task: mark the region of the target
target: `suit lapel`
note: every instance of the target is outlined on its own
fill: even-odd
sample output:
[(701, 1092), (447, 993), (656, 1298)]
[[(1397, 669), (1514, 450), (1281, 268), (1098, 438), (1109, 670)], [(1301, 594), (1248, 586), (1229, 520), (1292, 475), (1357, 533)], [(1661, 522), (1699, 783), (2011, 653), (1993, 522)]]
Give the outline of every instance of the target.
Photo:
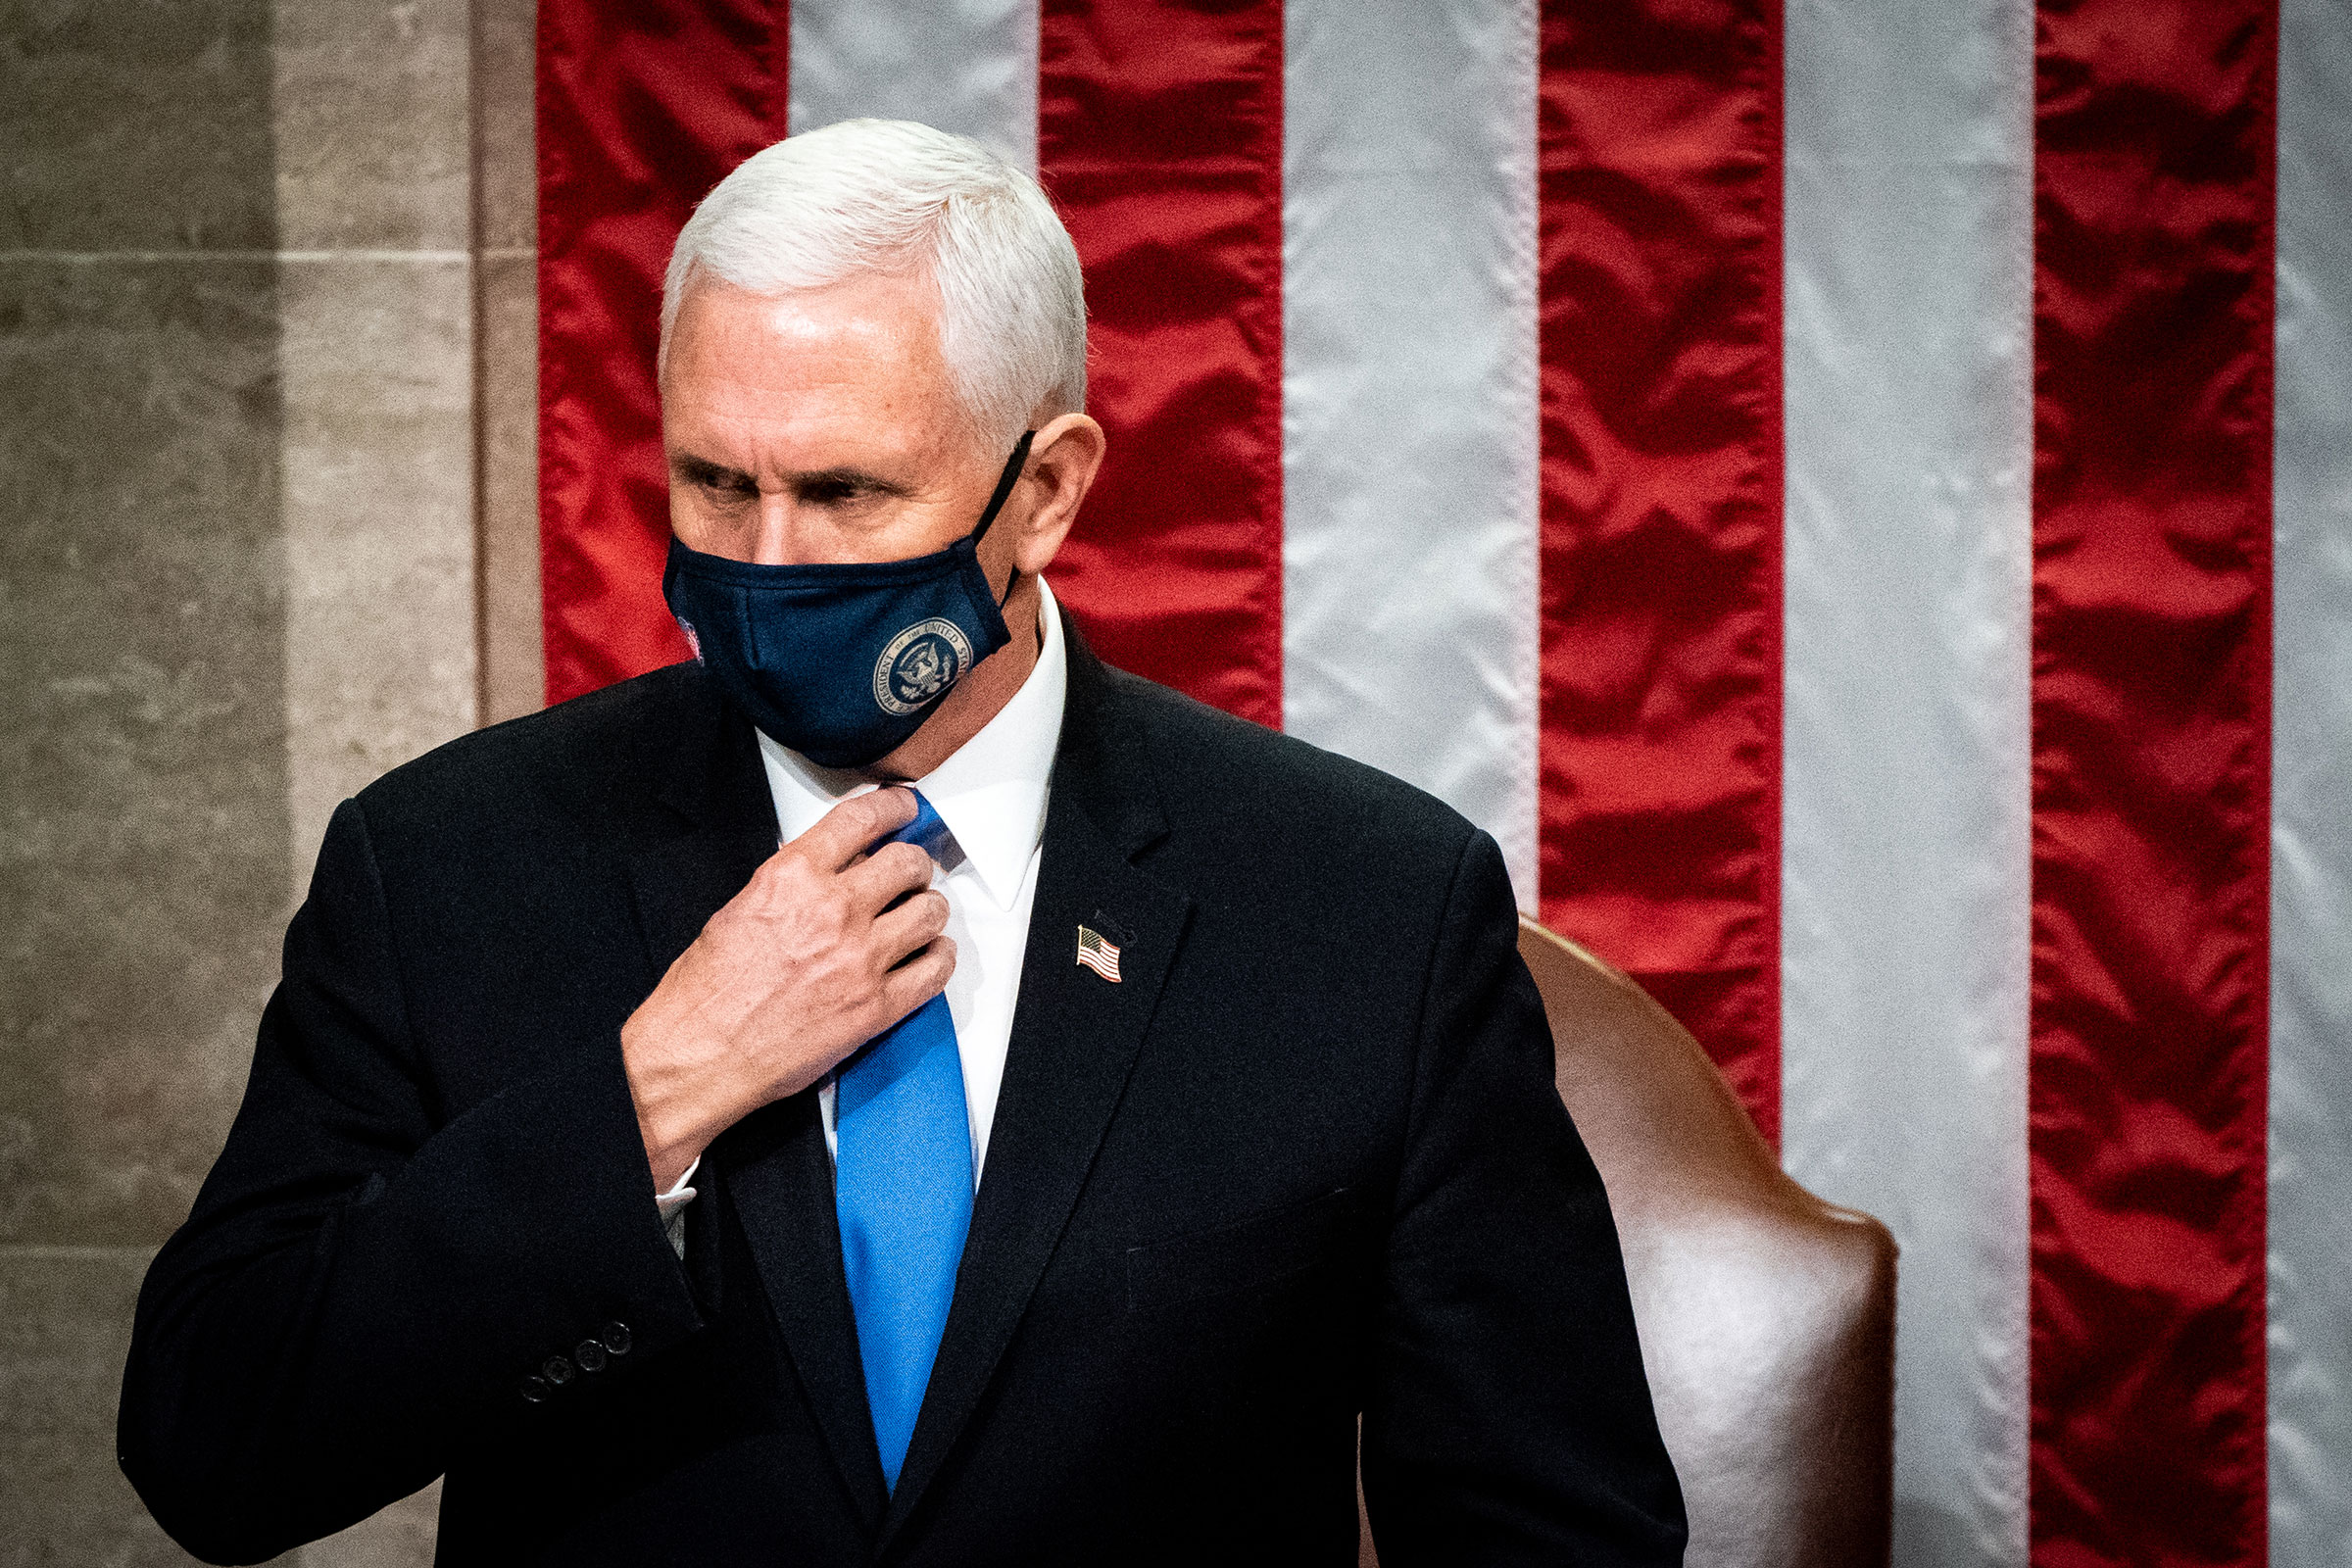
[(720, 706), (707, 683), (699, 683), (678, 715), (674, 742), (657, 762), (656, 797), (675, 817), (677, 832), (656, 838), (630, 858), (629, 873), (642, 934), (656, 982), (777, 847), (778, 831), (772, 803), (750, 725)]
[[(884, 1524), (884, 1542), (907, 1518), (973, 1413), (1066, 1225), (1138, 1054), (1190, 917), (1189, 898), (1132, 863), (1134, 856), (1165, 832), (1141, 741), (1122, 721), (1106, 677), (1064, 617), (1071, 678), (1015, 1014), (989, 1149), (949, 1318), (905, 1465)], [(1119, 943), (1121, 980), (1114, 984), (1076, 962), (1077, 928), (1083, 922)]]
[(806, 1092), (753, 1114), (714, 1145), (727, 1197), (741, 1216), (745, 1236), (799, 1379), (860, 1520), (871, 1530), (882, 1519), (888, 1494), (866, 1398), (839, 1236), (833, 1171), (814, 1093)]
[[(783, 1341), (854, 1504), (869, 1528), (879, 1523), (887, 1497), (863, 1390), (837, 1230), (832, 1170), (812, 1091), (757, 1111), (713, 1143), (697, 1184), (712, 1183), (739, 1218)], [(684, 830), (632, 856), (629, 871), (653, 980), (659, 979), (778, 846), (773, 802), (749, 725), (714, 709), (689, 715), (659, 796), (683, 820)]]

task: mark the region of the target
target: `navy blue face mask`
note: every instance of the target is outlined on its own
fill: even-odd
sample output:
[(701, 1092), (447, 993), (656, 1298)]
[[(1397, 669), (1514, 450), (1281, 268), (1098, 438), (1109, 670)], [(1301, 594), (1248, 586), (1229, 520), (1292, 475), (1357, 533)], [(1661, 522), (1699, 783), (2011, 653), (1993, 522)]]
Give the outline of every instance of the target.
[(759, 729), (823, 767), (863, 767), (902, 746), (971, 667), (1010, 641), (1001, 605), (977, 561), (977, 546), (1008, 498), (1022, 470), (1035, 431), (1018, 442), (978, 523), (968, 535), (930, 555), (878, 564), (756, 564), (695, 552), (672, 538), (663, 579), (663, 595), (701, 663)]

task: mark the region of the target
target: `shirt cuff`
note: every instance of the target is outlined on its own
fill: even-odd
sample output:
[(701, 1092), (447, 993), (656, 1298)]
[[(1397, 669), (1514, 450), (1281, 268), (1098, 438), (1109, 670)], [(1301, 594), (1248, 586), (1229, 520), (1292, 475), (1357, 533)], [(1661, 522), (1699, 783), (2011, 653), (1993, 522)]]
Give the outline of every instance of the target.
[(657, 1195), (656, 1201), (665, 1235), (677, 1255), (683, 1260), (685, 1252), (685, 1210), (698, 1195), (690, 1183), (701, 1163), (699, 1155), (686, 1169), (668, 1191)]

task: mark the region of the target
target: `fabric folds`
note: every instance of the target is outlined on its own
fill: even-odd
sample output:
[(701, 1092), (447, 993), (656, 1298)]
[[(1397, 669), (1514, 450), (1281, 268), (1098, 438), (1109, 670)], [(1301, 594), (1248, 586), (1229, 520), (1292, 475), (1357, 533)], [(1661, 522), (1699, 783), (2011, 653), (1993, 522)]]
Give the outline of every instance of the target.
[(1054, 582), (1106, 660), (1270, 727), (1282, 724), (1283, 493), (1280, 384), (1282, 365), (1282, 6), (1277, 3), (1097, 3), (1046, 0), (1040, 14), (1040, 176), (1074, 237), (1085, 268), (1094, 361), (1089, 407), (1107, 429), (1113, 454), (1055, 567)]
[(1542, 876), (1546, 922), (1623, 962), (1705, 1043), (1770, 1137), (1779, 1126), (1778, 949), (1781, 686), (1781, 20), (1775, 0), (1703, 7), (1615, 0), (1603, 6), (1544, 6), (1538, 125), (1542, 236)]
[(2033, 1214), (2032, 1552), (2035, 1562), (2245, 1565), (2265, 1561), (2264, 1242), (2270, 799), (2272, 234), (2276, 13), (2264, 0), (2045, 0), (2038, 12), (2036, 213), (2032, 996), (2030, 1107)]

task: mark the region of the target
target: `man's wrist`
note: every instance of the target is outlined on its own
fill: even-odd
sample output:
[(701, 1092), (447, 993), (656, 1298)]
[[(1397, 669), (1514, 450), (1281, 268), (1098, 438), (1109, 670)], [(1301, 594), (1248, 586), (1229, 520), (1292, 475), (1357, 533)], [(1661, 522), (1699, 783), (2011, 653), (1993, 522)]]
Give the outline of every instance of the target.
[(666, 1193), (681, 1185), (697, 1165), (713, 1134), (703, 1135), (665, 1126), (665, 1118), (638, 1100), (638, 1127), (657, 1195)]
[(702, 1118), (695, 1116), (697, 1096), (673, 1051), (663, 1051), (648, 1040), (640, 1018), (634, 1017), (621, 1027), (623, 1068), (657, 1194), (666, 1192), (680, 1183), (719, 1129), (702, 1125)]
[(653, 1133), (641, 1122), (641, 1134), (645, 1136), (648, 1160), (657, 1197), (664, 1197), (685, 1185), (700, 1162), (705, 1145), (656, 1143)]
[(690, 1185), (700, 1165), (699, 1154), (666, 1189), (661, 1189), (658, 1181), (657, 1204), (665, 1219), (699, 1196), (695, 1188)]

